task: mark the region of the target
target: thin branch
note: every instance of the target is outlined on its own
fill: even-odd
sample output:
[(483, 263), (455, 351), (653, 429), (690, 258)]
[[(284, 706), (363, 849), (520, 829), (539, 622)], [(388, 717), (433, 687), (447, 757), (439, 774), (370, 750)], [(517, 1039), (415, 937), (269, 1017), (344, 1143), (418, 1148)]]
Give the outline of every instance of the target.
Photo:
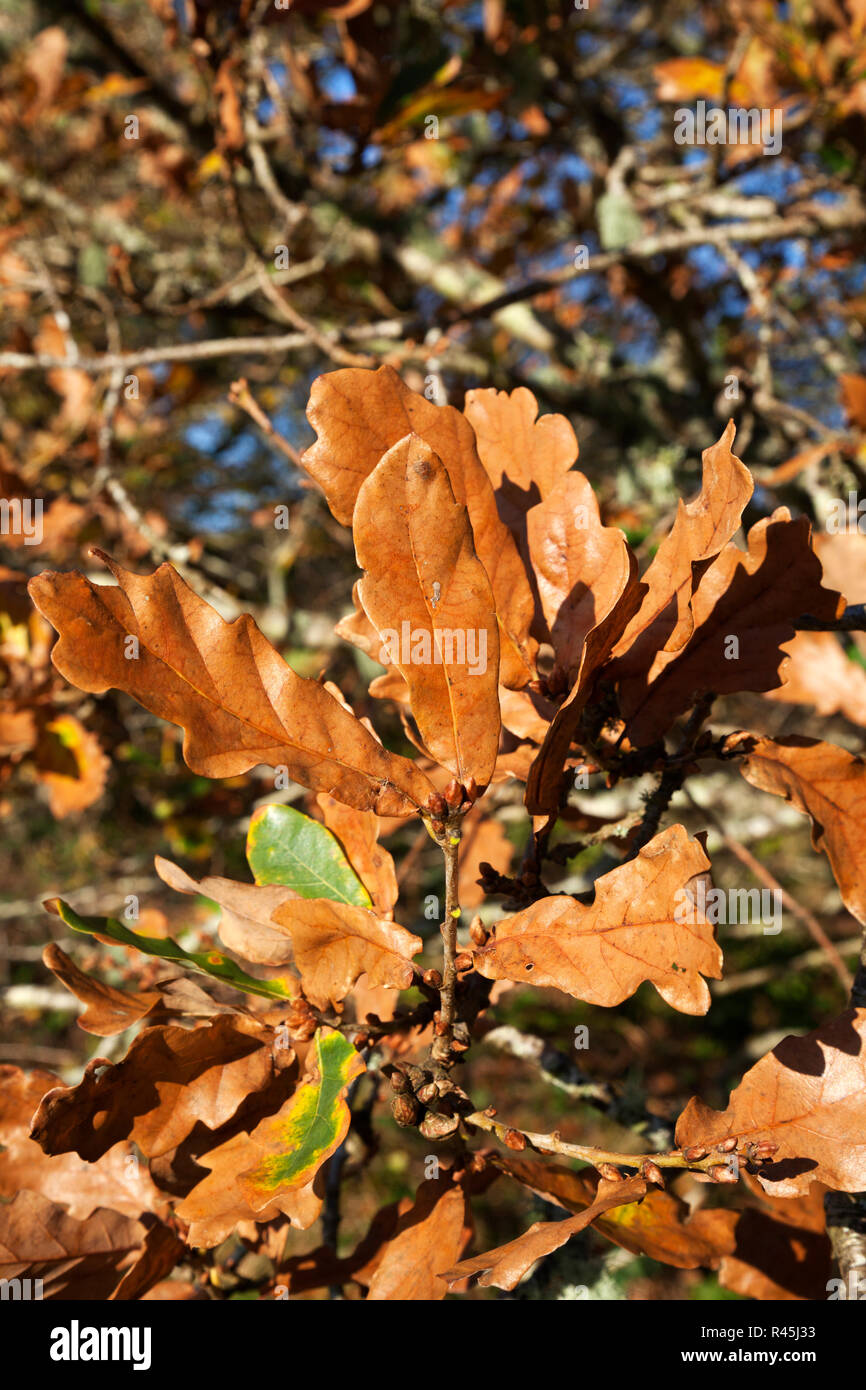
[(638, 1154), (570, 1143), (563, 1140), (558, 1130), (547, 1134), (516, 1129), (491, 1116), (489, 1112), (476, 1112), (464, 1116), (464, 1123), (491, 1133), (510, 1149), (530, 1148), (545, 1154), (558, 1154), (590, 1164), (598, 1169), (603, 1165), (612, 1164), (641, 1171), (645, 1164), (658, 1167), (707, 1173), (712, 1169), (722, 1168), (731, 1173), (730, 1160), (736, 1150), (703, 1152), (701, 1157), (687, 1157), (691, 1150), (675, 1150), (664, 1153)]
[(733, 243), (757, 243), (800, 236), (815, 236), (838, 230), (854, 230), (866, 225), (866, 208), (856, 205), (844, 207), (817, 206), (808, 214), (770, 218), (760, 221), (747, 221), (662, 232), (631, 243), (622, 248), (590, 256), (587, 264), (569, 265), (545, 277), (532, 279), (487, 301), (460, 312), (458, 316), (463, 321), (486, 318), (513, 304), (545, 294), (583, 275), (605, 271), (627, 260), (646, 260), (665, 253), (684, 250), (703, 245), (723, 246)]
[(802, 616), (796, 620), (795, 626), (798, 630), (847, 632), (852, 631), (866, 631), (866, 604), (861, 603), (847, 606), (839, 617), (831, 620), (819, 619), (807, 614)]
[(778, 894), (784, 906), (804, 924), (818, 946), (822, 949), (846, 993), (852, 987), (852, 977), (837, 948), (815, 916), (787, 892), (772, 874), (743, 844), (728, 833), (718, 816), (711, 810), (700, 804), (687, 788), (686, 794), (696, 810), (714, 826), (726, 846), (740, 861), (765, 887)]
[(253, 397), (244, 378), (240, 378), (231, 385), (228, 395), (229, 402), (240, 408), (250, 417), (272, 445), (296, 466), (301, 465), (301, 455), (275, 428), (272, 422)]

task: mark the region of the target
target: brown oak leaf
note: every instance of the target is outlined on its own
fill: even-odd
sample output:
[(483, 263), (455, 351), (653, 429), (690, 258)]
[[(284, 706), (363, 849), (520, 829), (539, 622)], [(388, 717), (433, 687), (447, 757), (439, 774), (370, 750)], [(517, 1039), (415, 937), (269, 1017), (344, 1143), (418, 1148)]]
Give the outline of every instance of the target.
[(706, 1014), (711, 1000), (705, 977), (720, 978), (722, 958), (712, 926), (686, 892), (690, 881), (710, 868), (702, 846), (680, 825), (674, 825), (654, 837), (635, 858), (596, 879), (594, 901), (588, 908), (567, 895), (545, 897), (497, 925), (493, 941), (473, 953), (476, 969), (488, 979), (505, 979), (558, 988), (587, 1002), (608, 1007), (621, 1003), (645, 981), (650, 981), (665, 1001), (683, 1013)]
[(739, 1148), (766, 1141), (777, 1146), (771, 1162), (762, 1162), (757, 1177), (765, 1192), (781, 1197), (801, 1196), (815, 1180), (837, 1191), (859, 1191), (866, 1187), (866, 1009), (852, 1009), (803, 1036), (788, 1036), (746, 1073), (739, 1086), (731, 1094), (726, 1111), (715, 1111), (694, 1097), (680, 1116), (675, 1137), (679, 1146), (715, 1147), (721, 1141), (735, 1136)]
[(365, 572), (359, 588), (361, 602), (389, 652), (390, 664), (400, 672), (408, 686), (412, 710), (423, 741), (432, 756), (465, 784), (473, 777), (480, 788), (487, 787), (495, 764), (499, 735), (498, 683), (499, 641), (492, 591), (484, 568), (476, 554), (466, 509), (455, 499), (445, 467), (425, 442), (410, 434), (386, 453), (359, 489), (354, 514), (353, 531), (358, 562)]
[(302, 456), (302, 464), (322, 488), (333, 514), (344, 524), (350, 526), (360, 486), (386, 452), (410, 432), (420, 437), (444, 463), (456, 501), (467, 508), (476, 551), (491, 583), (501, 633), (502, 683), (520, 688), (531, 677), (534, 645), (528, 637), (536, 605), (514, 538), (499, 517), (493, 489), (477, 453), (474, 434), (468, 421), (454, 407), (437, 405), (409, 389), (389, 365), (374, 371), (350, 368), (319, 376), (313, 384), (307, 415), (319, 438)]
[(812, 819), (812, 845), (827, 855), (845, 906), (861, 923), (866, 924), (866, 760), (829, 743), (792, 736), (784, 739), (759, 739), (740, 766), (741, 773), (751, 785), (783, 797)]
[[(135, 1038), (124, 1058), (117, 1065), (97, 1057), (90, 1060), (78, 1085), (58, 1087), (44, 1095), (33, 1118), (31, 1135), (47, 1154), (74, 1152), (91, 1162), (99, 1158), (121, 1139), (132, 1138), (147, 1158), (163, 1154), (177, 1146), (198, 1123), (213, 1131), (231, 1118), (251, 1093), (260, 1091), (270, 1082), (278, 1068), (272, 1044), (272, 1031), (244, 1015), (224, 1015), (191, 1030), (176, 1026), (156, 1026), (145, 1029)], [(284, 1050), (277, 1055), (288, 1065), (293, 1054)]]
[(94, 694), (119, 687), (152, 712), (184, 727), (184, 757), (193, 771), (208, 777), (234, 777), (262, 763), (287, 767), (292, 778), (314, 789), (323, 789), (359, 808), (406, 816), (414, 813), (433, 789), (410, 760), (388, 752), (317, 682), (297, 676), (246, 614), (228, 624), (166, 563), (149, 576), (134, 575), (97, 551), (114, 575), (118, 587), (95, 585), (80, 574), (45, 572), (29, 582), (29, 591), (37, 608), (61, 633), (51, 657), (66, 680)]
[(579, 1214), (559, 1222), (537, 1222), (516, 1239), (481, 1255), (467, 1259), (439, 1275), (450, 1286), (465, 1278), (477, 1278), (481, 1287), (494, 1286), (507, 1291), (513, 1290), (535, 1262), (562, 1247), (570, 1238), (590, 1225), (600, 1216), (613, 1208), (639, 1201), (646, 1193), (646, 1182), (639, 1176), (620, 1181), (601, 1180), (593, 1203)]

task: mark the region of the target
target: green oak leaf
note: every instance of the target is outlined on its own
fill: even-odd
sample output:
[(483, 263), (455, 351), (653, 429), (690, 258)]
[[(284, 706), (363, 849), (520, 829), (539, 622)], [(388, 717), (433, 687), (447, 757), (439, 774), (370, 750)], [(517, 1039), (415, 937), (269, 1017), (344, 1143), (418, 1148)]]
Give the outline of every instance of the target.
[(365, 887), (352, 868), (338, 840), (324, 825), (289, 806), (268, 805), (256, 812), (251, 821), (246, 844), (247, 858), (257, 885), (286, 885), (306, 899), (325, 898), (363, 908), (372, 908), (372, 901)]
[(60, 899), (47, 899), (43, 905), (60, 918), (73, 930), (83, 934), (100, 936), (116, 943), (168, 961), (176, 962), (196, 972), (212, 977), (240, 991), (283, 1002), (297, 995), (297, 985), (292, 989), (292, 981), (279, 978), (259, 980), (248, 975), (221, 951), (188, 952), (171, 938), (155, 938), (133, 932), (116, 919), (104, 917), (85, 917), (76, 913), (72, 907)]
[(344, 1094), (351, 1082), (365, 1070), (365, 1063), (351, 1043), (338, 1031), (319, 1028), (315, 1035), (318, 1077), (302, 1084), (279, 1115), (264, 1120), (257, 1127), (252, 1138), (261, 1155), (254, 1165), (239, 1175), (238, 1181), (245, 1198), (255, 1212), (270, 1203), (279, 1191), (303, 1187), (310, 1183), (325, 1160), (339, 1147), (347, 1132), (350, 1120), (350, 1110)]

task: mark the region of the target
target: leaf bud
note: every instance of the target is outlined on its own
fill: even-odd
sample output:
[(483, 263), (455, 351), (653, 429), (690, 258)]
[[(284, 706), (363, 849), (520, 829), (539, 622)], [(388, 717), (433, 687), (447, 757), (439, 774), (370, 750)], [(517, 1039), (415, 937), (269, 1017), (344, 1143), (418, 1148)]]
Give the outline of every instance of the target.
[(508, 1148), (517, 1151), (521, 1151), (525, 1149), (527, 1145), (527, 1141), (524, 1135), (520, 1132), (514, 1129), (507, 1129), (504, 1134), (503, 1141)]
[(441, 1140), (447, 1138), (457, 1130), (460, 1119), (456, 1116), (448, 1116), (429, 1113), (419, 1127), (421, 1133), (425, 1138), (433, 1140)]
[(420, 1106), (413, 1096), (406, 1094), (401, 1094), (394, 1097), (391, 1104), (391, 1110), (396, 1123), (402, 1127), (411, 1127), (416, 1124), (421, 1112)]
[(641, 1167), (641, 1174), (648, 1181), (661, 1187), (665, 1187), (665, 1180), (662, 1171), (655, 1162), (649, 1159), (645, 1159)]
[(476, 916), (470, 925), (469, 932), (470, 938), (475, 946), (481, 947), (485, 945), (488, 939), (488, 934), (483, 924), (480, 916)]
[(609, 1181), (622, 1181), (622, 1174), (619, 1168), (611, 1162), (604, 1162), (597, 1165), (597, 1169), (601, 1177)]
[(770, 1141), (765, 1140), (756, 1144), (754, 1151), (756, 1159), (763, 1160), (771, 1159), (778, 1150), (779, 1145)]
[(697, 1162), (707, 1157), (709, 1151), (705, 1146), (695, 1145), (682, 1149), (683, 1155), (687, 1163), (692, 1163)]
[(447, 803), (448, 807), (454, 810), (460, 805), (463, 799), (463, 790), (456, 778), (452, 778), (444, 791), (444, 798)]
[(737, 1175), (728, 1164), (721, 1164), (711, 1166), (708, 1171), (711, 1181), (718, 1183), (735, 1183), (739, 1180)]

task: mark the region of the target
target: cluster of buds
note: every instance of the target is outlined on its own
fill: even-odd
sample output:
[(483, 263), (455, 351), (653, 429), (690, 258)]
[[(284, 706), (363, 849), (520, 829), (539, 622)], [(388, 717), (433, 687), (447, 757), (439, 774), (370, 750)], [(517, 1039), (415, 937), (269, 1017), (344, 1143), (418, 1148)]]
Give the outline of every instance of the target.
[[(452, 1025), (450, 1051), (452, 1053), (463, 1053), (469, 1049), (471, 1041), (468, 1025), (462, 1021), (457, 1021)], [(438, 1009), (433, 1016), (433, 1030), (437, 1038), (443, 1038), (449, 1030), (441, 1017), (441, 1013)], [(470, 965), (472, 964), (471, 957), (467, 957)], [(437, 1055), (435, 1048), (433, 1056)]]
[(395, 1094), (391, 1104), (392, 1115), (397, 1123), (403, 1127), (418, 1128), (424, 1137), (431, 1140), (445, 1140), (457, 1131), (461, 1115), (472, 1112), (472, 1104), (465, 1092), (449, 1078), (437, 1078), (430, 1071), (410, 1063), (397, 1063), (388, 1069), (389, 1082)]
[(753, 1165), (771, 1161), (780, 1146), (770, 1141), (749, 1141), (744, 1144), (741, 1154), (737, 1154), (739, 1140), (735, 1136), (730, 1136), (712, 1146), (696, 1145), (686, 1147), (681, 1151), (687, 1164), (697, 1164), (715, 1154), (720, 1155), (720, 1162), (710, 1164), (705, 1171), (692, 1174), (697, 1180), (721, 1183), (733, 1183), (738, 1180), (736, 1164), (730, 1161), (733, 1156), (741, 1157), (745, 1162)]
[(428, 798), (423, 810), (429, 820), (430, 830), (435, 839), (443, 841), (449, 833), (448, 823), (456, 816), (461, 816), (469, 811), (477, 798), (478, 790), (475, 779), (471, 776), (465, 786), (453, 778), (442, 793), (434, 791)]

